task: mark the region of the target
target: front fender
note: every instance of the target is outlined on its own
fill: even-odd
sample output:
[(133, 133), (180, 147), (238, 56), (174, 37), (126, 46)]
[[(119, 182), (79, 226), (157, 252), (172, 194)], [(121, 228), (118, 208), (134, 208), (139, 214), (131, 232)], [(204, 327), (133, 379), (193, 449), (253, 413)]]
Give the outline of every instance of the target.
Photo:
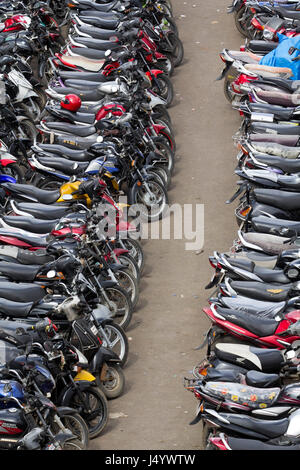
[[(73, 397), (76, 393), (76, 388), (71, 388), (70, 386), (66, 386), (59, 395), (58, 400), (59, 405), (64, 407), (68, 407)], [(91, 387), (92, 386), (96, 386), (96, 382), (84, 381), (77, 381), (76, 384), (79, 390), (83, 391)]]
[(95, 372), (101, 371), (102, 368), (104, 363), (111, 363), (109, 362), (119, 363), (120, 359), (118, 355), (113, 351), (103, 347), (101, 347), (94, 356), (90, 364), (90, 368), (89, 368), (92, 373), (97, 373)]

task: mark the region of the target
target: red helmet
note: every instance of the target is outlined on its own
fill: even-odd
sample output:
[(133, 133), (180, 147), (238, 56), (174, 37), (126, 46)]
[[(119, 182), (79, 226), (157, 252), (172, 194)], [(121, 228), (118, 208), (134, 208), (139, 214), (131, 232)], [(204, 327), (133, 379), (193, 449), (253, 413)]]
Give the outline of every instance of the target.
[(75, 112), (81, 107), (81, 100), (78, 95), (72, 94), (67, 94), (61, 102), (61, 107), (70, 111)]

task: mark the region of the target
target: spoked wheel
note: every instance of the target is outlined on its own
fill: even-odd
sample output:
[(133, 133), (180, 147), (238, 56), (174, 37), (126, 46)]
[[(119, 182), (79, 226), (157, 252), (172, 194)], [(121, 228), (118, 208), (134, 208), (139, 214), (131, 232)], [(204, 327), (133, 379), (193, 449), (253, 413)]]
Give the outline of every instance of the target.
[(168, 37), (169, 42), (172, 44), (172, 51), (171, 55), (173, 59), (174, 67), (178, 67), (182, 63), (184, 56), (184, 50), (182, 42), (179, 38), (175, 33), (170, 33)]
[(11, 164), (4, 167), (3, 166), (2, 172), (7, 175), (11, 176), (16, 179), (17, 183), (25, 183), (25, 173), (23, 169), (24, 168), (17, 164)]
[(173, 100), (174, 96), (174, 89), (173, 84), (168, 76), (166, 75), (160, 74), (162, 75), (158, 75), (155, 79), (153, 77), (152, 85), (151, 89), (159, 96), (164, 99), (166, 100), (166, 107), (170, 106)]
[(121, 253), (123, 254), (118, 254), (117, 258), (118, 262), (119, 262), (125, 266), (127, 270), (129, 270), (132, 274), (139, 282), (140, 278), (140, 270), (137, 261), (128, 253)]
[(73, 396), (70, 402), (70, 406), (76, 409), (87, 424), (90, 439), (97, 437), (102, 432), (106, 425), (108, 420), (108, 405), (106, 397), (99, 387), (91, 386), (90, 387), (80, 391), (79, 393), (76, 392)]
[(155, 180), (148, 180), (147, 183), (143, 182), (140, 187), (139, 185), (134, 188), (134, 193), (132, 199), (134, 204), (138, 204), (140, 207), (140, 217), (148, 222), (152, 222), (161, 219), (167, 209), (168, 205), (168, 197), (166, 188), (157, 181)]
[(232, 88), (232, 83), (235, 81), (239, 74), (232, 66), (228, 71), (224, 78), (224, 94), (226, 98), (230, 103), (234, 100), (237, 95), (234, 92)]
[(105, 294), (108, 299), (108, 301), (104, 298), (105, 305), (108, 307), (112, 314), (113, 320), (125, 330), (128, 326), (132, 318), (132, 305), (129, 294), (125, 290), (119, 286), (115, 286), (113, 287), (105, 288)]
[(139, 288), (138, 283), (136, 279), (130, 272), (130, 271), (123, 270), (119, 270), (114, 272), (114, 275), (118, 281), (118, 282), (123, 289), (129, 294), (132, 304), (132, 305), (133, 310), (136, 306), (138, 302), (139, 298)]
[(174, 168), (175, 162), (174, 153), (170, 147), (170, 146), (166, 144), (164, 140), (159, 137), (154, 137), (153, 140), (156, 150), (162, 157), (162, 161), (159, 161), (160, 166), (164, 165), (165, 166), (166, 166), (169, 172), (172, 173)]
[(136, 262), (138, 266), (140, 274), (141, 274), (144, 268), (144, 263), (145, 263), (143, 250), (140, 244), (137, 240), (131, 238), (127, 238), (121, 240), (117, 242), (117, 246), (122, 248), (125, 249), (129, 250), (129, 254)]
[(62, 428), (65, 428), (72, 432), (75, 437), (73, 441), (67, 441), (64, 445), (63, 450), (87, 450), (89, 442), (89, 434), (87, 425), (84, 419), (75, 411), (71, 414), (65, 414), (62, 412), (59, 413), (59, 421), (51, 422), (51, 431), (55, 434), (66, 430)]
[(100, 326), (99, 330), (101, 337), (102, 342), (104, 347), (109, 349), (115, 352), (121, 361), (121, 366), (123, 367), (127, 361), (129, 350), (129, 345), (127, 336), (123, 328), (118, 325), (119, 324), (113, 323), (108, 323), (104, 326)]
[[(236, 27), (240, 34), (247, 38), (251, 38), (249, 35), (249, 29), (248, 31), (249, 23), (249, 15), (246, 14), (246, 7), (244, 6), (238, 10), (234, 16), (235, 22)], [(250, 18), (250, 22), (251, 20), (253, 18)]]

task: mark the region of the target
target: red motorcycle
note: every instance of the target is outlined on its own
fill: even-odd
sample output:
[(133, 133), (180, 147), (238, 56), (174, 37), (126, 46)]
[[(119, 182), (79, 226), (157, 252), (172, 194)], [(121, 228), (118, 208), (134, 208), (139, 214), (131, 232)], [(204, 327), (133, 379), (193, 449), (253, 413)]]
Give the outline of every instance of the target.
[(298, 323), (300, 319), (300, 311), (296, 310), (288, 313), (281, 319), (251, 314), (226, 308), (218, 307), (213, 304), (209, 307), (202, 308), (204, 312), (209, 318), (213, 324), (207, 333), (206, 337), (209, 353), (213, 343), (221, 336), (228, 334), (244, 341), (250, 342), (265, 348), (270, 348), (285, 349), (293, 342), (300, 339)]

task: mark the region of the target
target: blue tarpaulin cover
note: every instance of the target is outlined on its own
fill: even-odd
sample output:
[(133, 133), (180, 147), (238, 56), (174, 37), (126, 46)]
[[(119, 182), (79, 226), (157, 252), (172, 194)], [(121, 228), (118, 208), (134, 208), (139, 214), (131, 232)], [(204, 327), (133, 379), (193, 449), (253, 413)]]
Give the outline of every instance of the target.
[(300, 80), (300, 60), (292, 61), (295, 57), (300, 56), (300, 36), (290, 38), (277, 32), (279, 43), (277, 47), (269, 53), (264, 56), (258, 63), (266, 66), (283, 67), (287, 67), (291, 69), (294, 75), (289, 79), (294, 80)]

